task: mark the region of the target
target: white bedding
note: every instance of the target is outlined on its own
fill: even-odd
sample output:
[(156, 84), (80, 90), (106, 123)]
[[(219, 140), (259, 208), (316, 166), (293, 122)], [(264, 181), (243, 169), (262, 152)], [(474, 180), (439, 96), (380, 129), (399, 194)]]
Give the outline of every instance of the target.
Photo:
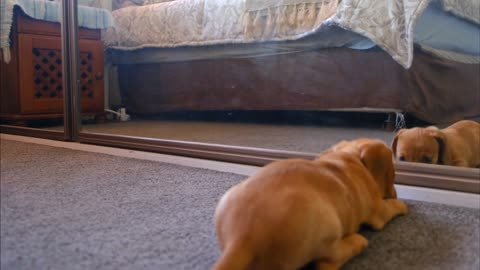
[[(104, 41), (109, 48), (132, 50), (151, 47), (164, 48), (172, 48), (182, 46), (193, 46), (227, 44), (239, 44), (278, 41), (296, 40), (315, 33), (324, 25), (337, 25), (341, 27), (366, 36), (389, 53), (394, 59), (406, 68), (410, 67), (413, 59), (413, 33), (416, 21), (431, 0), (341, 0), (282, 0), (278, 1), (238, 0), (175, 0), (175, 1), (136, 7), (123, 8), (113, 12), (117, 27), (104, 31)], [(475, 0), (464, 1), (473, 3)]]

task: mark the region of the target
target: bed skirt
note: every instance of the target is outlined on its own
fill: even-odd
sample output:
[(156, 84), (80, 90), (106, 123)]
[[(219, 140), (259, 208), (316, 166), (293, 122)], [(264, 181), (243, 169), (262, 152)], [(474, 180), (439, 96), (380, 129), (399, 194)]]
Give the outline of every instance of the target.
[(340, 109), (379, 108), (405, 112), (421, 120), (434, 124), (448, 123), (462, 119), (480, 116), (480, 64), (465, 64), (438, 58), (417, 48), (412, 67), (406, 70), (381, 49), (361, 51), (343, 48), (333, 48), (282, 55), (234, 59), (221, 59), (149, 64), (123, 64), (118, 66), (120, 90), (123, 104), (130, 113), (154, 115), (169, 111), (187, 110), (200, 111), (225, 110), (305, 110), (316, 111)]

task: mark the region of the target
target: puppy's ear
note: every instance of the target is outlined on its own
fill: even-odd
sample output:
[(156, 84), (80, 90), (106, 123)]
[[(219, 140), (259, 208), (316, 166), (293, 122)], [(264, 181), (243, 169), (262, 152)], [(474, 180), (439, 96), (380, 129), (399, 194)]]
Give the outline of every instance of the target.
[(365, 167), (369, 170), (374, 179), (378, 186), (381, 193), (384, 198), (396, 198), (397, 196), (394, 186), (395, 171), (393, 162), (392, 153), (388, 146), (382, 143), (373, 143), (371, 144), (367, 144), (361, 147), (360, 152), (360, 158)]
[(347, 147), (351, 146), (351, 142), (344, 140), (341, 141), (334, 145), (330, 148), (332, 151), (336, 151), (341, 150)]
[(446, 137), (444, 133), (441, 130), (437, 129), (428, 129), (429, 134), (437, 141), (439, 148), (437, 160), (437, 164), (445, 164), (445, 159), (444, 161), (445, 155), (444, 157), (445, 149)]
[(396, 134), (391, 144), (391, 149), (393, 153), (393, 155), (396, 159), (396, 153), (397, 143), (399, 135), (403, 133), (406, 130), (404, 129), (400, 129)]

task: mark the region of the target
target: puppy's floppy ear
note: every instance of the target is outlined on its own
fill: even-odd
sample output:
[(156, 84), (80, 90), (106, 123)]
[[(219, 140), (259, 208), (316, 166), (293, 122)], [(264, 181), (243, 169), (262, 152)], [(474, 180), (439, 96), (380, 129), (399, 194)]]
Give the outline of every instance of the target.
[(428, 133), (437, 141), (439, 148), (437, 162), (437, 164), (445, 164), (444, 156), (445, 150), (446, 137), (444, 133), (440, 130), (437, 128), (434, 129), (428, 128)]
[(397, 196), (396, 191), (394, 187), (394, 183), (395, 171), (392, 156), (392, 151), (383, 143), (370, 143), (362, 146), (360, 150), (360, 158), (365, 167), (369, 170), (378, 186), (381, 192), (383, 197), (388, 198), (396, 198)]
[(337, 151), (341, 150), (345, 148), (350, 145), (350, 142), (346, 141), (347, 140), (343, 140), (338, 143), (321, 152), (316, 158), (318, 159), (319, 158), (326, 154)]
[(339, 142), (331, 147), (332, 152), (333, 151), (337, 151), (347, 147), (351, 146), (351, 142), (350, 142), (346, 140), (343, 140)]
[(399, 135), (403, 133), (406, 129), (400, 129), (396, 134), (391, 144), (391, 149), (393, 153), (393, 155), (396, 159), (396, 153), (397, 143)]

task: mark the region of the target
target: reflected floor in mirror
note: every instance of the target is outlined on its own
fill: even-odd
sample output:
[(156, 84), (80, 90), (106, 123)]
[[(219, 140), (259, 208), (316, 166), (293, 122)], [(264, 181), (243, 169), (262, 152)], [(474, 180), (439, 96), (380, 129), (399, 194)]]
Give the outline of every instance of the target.
[(348, 140), (363, 137), (380, 139), (390, 144), (394, 135), (393, 131), (388, 131), (382, 127), (383, 121), (387, 119), (386, 115), (368, 114), (337, 114), (295, 113), (277, 112), (275, 113), (216, 113), (185, 115), (176, 115), (159, 118), (141, 118), (133, 116), (131, 121), (122, 122), (113, 120), (103, 124), (83, 124), (83, 131), (85, 132), (142, 137), (230, 145), (314, 153), (319, 152), (341, 140)]

